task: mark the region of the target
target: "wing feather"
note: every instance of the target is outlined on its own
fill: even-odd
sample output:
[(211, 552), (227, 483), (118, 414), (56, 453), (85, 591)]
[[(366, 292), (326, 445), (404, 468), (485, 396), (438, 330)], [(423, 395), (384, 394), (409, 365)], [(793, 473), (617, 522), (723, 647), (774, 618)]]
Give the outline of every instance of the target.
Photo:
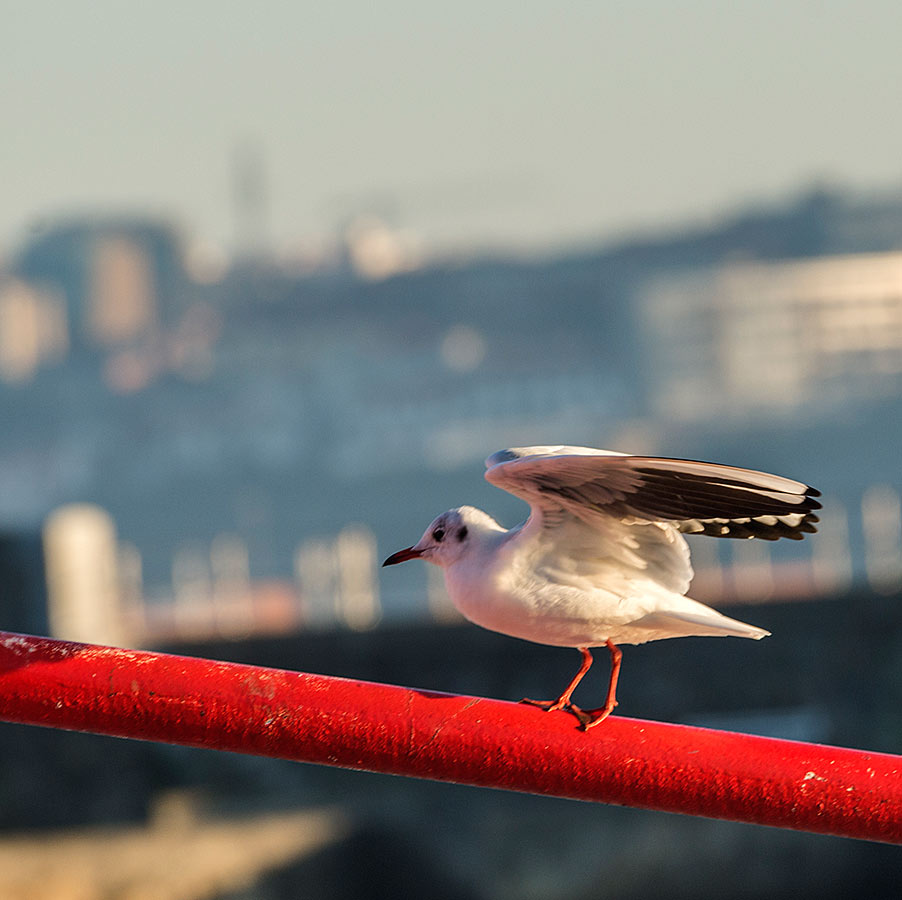
[(633, 456), (588, 448), (563, 446), (520, 448), (499, 451), (487, 459), (486, 480), (530, 503), (533, 519), (547, 518), (553, 510), (561, 509), (596, 527), (613, 518), (627, 524), (668, 523), (681, 531), (719, 537), (799, 540), (816, 529), (819, 492), (801, 482), (768, 473), (700, 461)]

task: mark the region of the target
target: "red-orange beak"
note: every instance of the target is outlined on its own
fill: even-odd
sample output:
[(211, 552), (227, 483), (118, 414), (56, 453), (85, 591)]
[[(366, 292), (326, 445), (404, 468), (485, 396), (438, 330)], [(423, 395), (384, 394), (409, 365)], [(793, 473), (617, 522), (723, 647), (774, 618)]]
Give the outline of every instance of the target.
[(413, 547), (409, 547), (393, 554), (386, 559), (382, 565), (383, 567), (400, 563), (412, 559), (421, 557), (422, 552)]

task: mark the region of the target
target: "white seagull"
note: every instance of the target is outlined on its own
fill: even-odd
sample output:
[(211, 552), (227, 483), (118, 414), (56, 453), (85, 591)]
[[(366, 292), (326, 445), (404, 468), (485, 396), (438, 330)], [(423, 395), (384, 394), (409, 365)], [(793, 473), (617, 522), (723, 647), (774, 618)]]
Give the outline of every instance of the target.
[[(530, 516), (520, 525), (508, 531), (485, 512), (466, 505), (438, 515), (417, 543), (386, 558), (383, 567), (419, 557), (443, 568), (449, 598), (467, 619), (484, 628), (537, 643), (578, 648), (582, 655), (581, 668), (556, 701), (523, 701), (550, 710), (566, 709), (576, 715), (585, 730), (602, 722), (615, 707), (621, 652), (617, 646), (674, 637), (708, 635), (760, 639), (770, 632), (728, 617), (685, 595), (693, 575), (685, 533), (719, 537), (799, 540), (816, 530), (819, 491), (800, 482), (765, 473), (706, 462), (638, 456), (583, 447), (540, 446), (501, 450), (487, 458), (485, 479), (530, 504)], [(592, 664), (591, 647), (607, 646), (612, 660), (605, 705), (584, 711), (571, 702), (572, 693)]]

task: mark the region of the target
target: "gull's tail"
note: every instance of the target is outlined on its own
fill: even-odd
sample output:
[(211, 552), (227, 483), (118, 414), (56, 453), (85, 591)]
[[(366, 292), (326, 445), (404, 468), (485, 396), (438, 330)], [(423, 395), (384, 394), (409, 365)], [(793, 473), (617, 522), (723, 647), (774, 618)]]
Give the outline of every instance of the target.
[(654, 637), (649, 636), (650, 641), (658, 637), (699, 636), (734, 636), (758, 640), (771, 634), (766, 630), (726, 616), (699, 602), (687, 597), (680, 597), (679, 608), (660, 610), (650, 613), (633, 623), (633, 626), (648, 630)]

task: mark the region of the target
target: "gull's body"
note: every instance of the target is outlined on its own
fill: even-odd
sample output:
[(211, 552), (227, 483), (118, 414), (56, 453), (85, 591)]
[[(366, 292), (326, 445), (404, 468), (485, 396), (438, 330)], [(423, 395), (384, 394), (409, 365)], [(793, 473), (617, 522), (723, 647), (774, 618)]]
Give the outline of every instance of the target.
[[(684, 532), (736, 538), (799, 539), (816, 529), (817, 492), (802, 483), (773, 475), (709, 463), (633, 456), (585, 447), (527, 447), (497, 452), (488, 458), (485, 479), (530, 503), (530, 517), (521, 525), (508, 531), (483, 511), (465, 505), (437, 516), (417, 544), (390, 557), (385, 565), (419, 557), (443, 567), (449, 598), (467, 619), (488, 629), (539, 643), (580, 648), (584, 665), (566, 691), (549, 708), (568, 708), (577, 713), (587, 727), (600, 721), (612, 710), (620, 655), (615, 645), (694, 635), (728, 635), (760, 639), (767, 631), (728, 617), (686, 596), (693, 574)], [(585, 714), (570, 702), (570, 694), (591, 663), (590, 647), (608, 646), (615, 664), (605, 706), (596, 716)]]

